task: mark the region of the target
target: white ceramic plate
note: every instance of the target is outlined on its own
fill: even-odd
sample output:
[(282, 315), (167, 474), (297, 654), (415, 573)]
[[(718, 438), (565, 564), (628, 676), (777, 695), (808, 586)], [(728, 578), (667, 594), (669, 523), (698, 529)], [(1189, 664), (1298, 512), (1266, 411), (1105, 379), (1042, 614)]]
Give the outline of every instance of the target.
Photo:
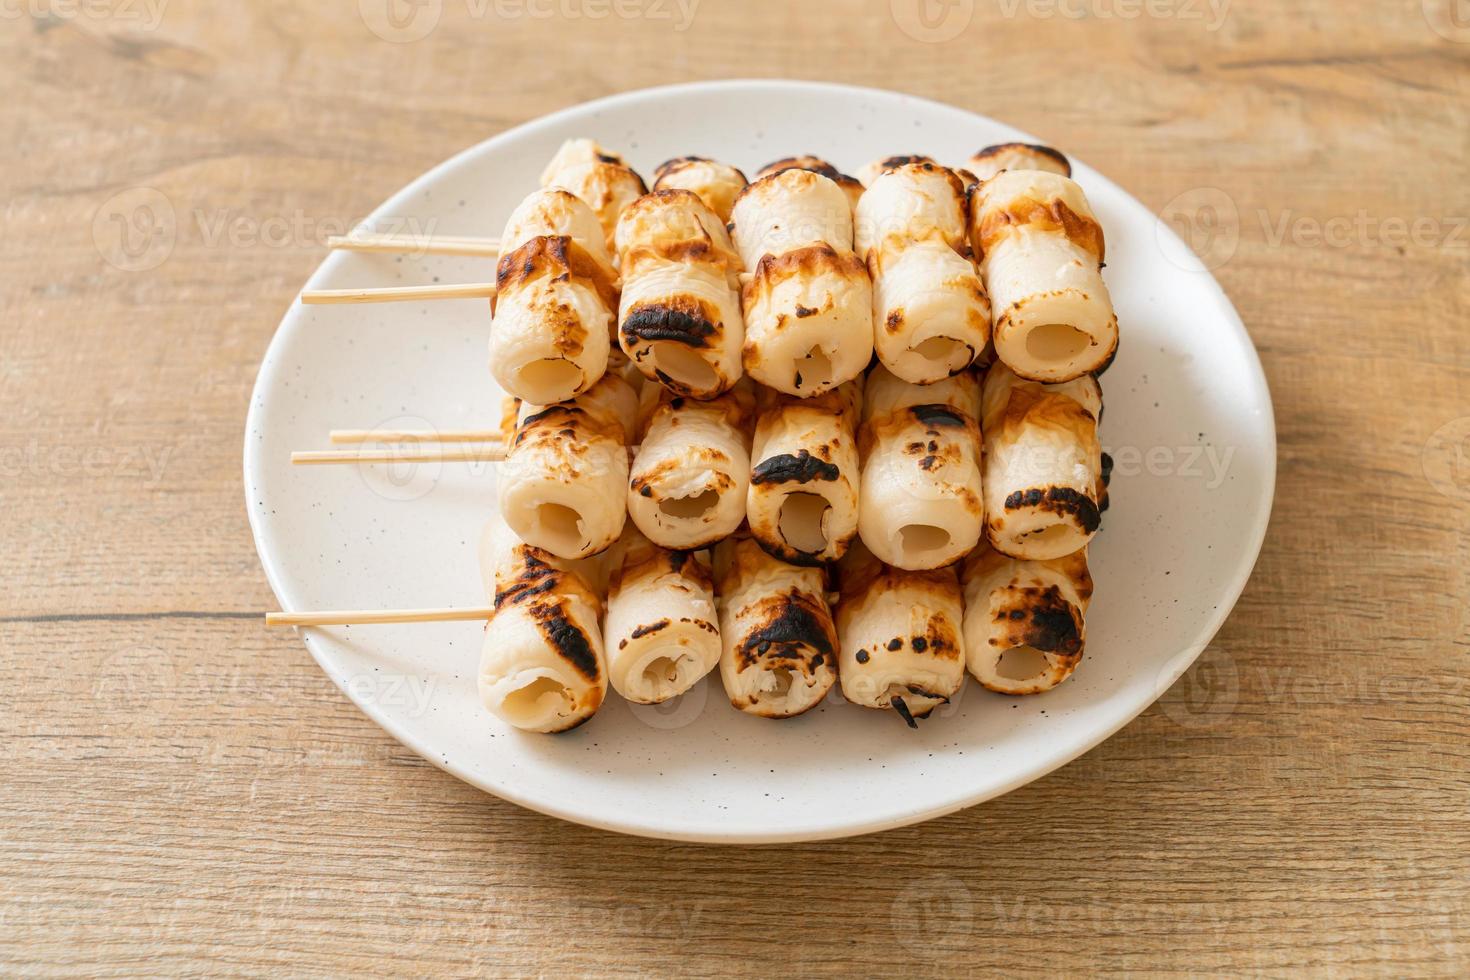
[[(1116, 458), (1111, 507), (1091, 551), (1095, 586), (1085, 658), (1074, 677), (1049, 695), (1017, 699), (990, 694), (970, 681), (956, 702), (910, 732), (896, 716), (847, 705), (837, 693), (803, 718), (773, 723), (731, 709), (715, 675), (670, 706), (634, 709), (613, 695), (592, 722), (562, 736), (523, 735), (504, 727), (478, 704), (474, 680), (483, 627), (474, 623), (311, 629), (301, 635), (323, 669), (375, 722), (434, 764), (500, 797), (563, 819), (634, 834), (712, 842), (774, 842), (839, 837), (911, 824), (986, 800), (1037, 778), (1095, 746), (1151, 704), (1193, 662), (1226, 617), (1248, 578), (1267, 526), (1274, 484), (1275, 436), (1269, 393), (1248, 334), (1213, 278), (1143, 205), (1086, 165), (1073, 163), (1108, 237), (1108, 277), (1122, 328), (1120, 355), (1105, 377), (1104, 445)], [(494, 498), (494, 466), (290, 467), (289, 451), (323, 446), (333, 427), (482, 426), (498, 418), (499, 396), (486, 368), (489, 313), (484, 300), (289, 309), (269, 349), (253, 393), (243, 456), (249, 517), (267, 577), (284, 610), (484, 604), (474, 544)], [(918, 152), (957, 166), (982, 145), (1029, 138), (1021, 131), (960, 109), (890, 92), (786, 81), (735, 81), (641, 90), (574, 107), (499, 135), (440, 165), (392, 197), (371, 218), (378, 229), (494, 236), (563, 138), (589, 136), (622, 153), (646, 176), (665, 158), (693, 153), (729, 161), (751, 172), (768, 161), (796, 153), (817, 153), (851, 173), (876, 156)], [(490, 261), (337, 253), (314, 272), (309, 288), (493, 279)]]

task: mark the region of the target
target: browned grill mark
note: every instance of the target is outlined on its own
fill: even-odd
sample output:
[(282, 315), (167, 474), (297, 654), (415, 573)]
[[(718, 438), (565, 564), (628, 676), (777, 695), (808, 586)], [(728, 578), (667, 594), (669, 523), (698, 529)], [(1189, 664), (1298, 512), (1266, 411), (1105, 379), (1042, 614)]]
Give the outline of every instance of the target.
[(541, 278), (557, 281), (575, 280), (596, 291), (605, 308), (615, 312), (618, 306), (619, 284), (609, 277), (609, 270), (599, 263), (579, 244), (567, 236), (539, 236), (530, 239), (499, 260), (496, 277), (498, 295), (503, 295)]
[(1071, 177), (1072, 172), (1070, 161), (1063, 153), (1049, 146), (1019, 142), (1009, 142), (987, 146), (976, 153), (972, 159), (978, 161), (985, 161), (1009, 152), (1020, 150), (1034, 152), (1051, 158), (1063, 168), (1063, 176)]
[(651, 624), (635, 628), (630, 635), (630, 639), (637, 639), (654, 633), (666, 628), (671, 624), (669, 618), (663, 618)]
[(585, 633), (568, 618), (565, 611), (565, 599), (547, 603), (533, 603), (528, 608), (528, 612), (537, 622), (549, 642), (562, 658), (570, 664), (589, 682), (596, 683), (600, 675), (597, 658)]
[(1105, 246), (1102, 229), (1098, 222), (1090, 216), (1079, 215), (1060, 199), (1041, 201), (1032, 198), (1020, 197), (999, 205), (991, 206), (982, 200), (980, 206), (979, 247), (982, 254), (990, 252), (1013, 227), (1027, 226), (1046, 231), (1059, 231), (1076, 246), (1091, 255), (1100, 263), (1104, 262)]

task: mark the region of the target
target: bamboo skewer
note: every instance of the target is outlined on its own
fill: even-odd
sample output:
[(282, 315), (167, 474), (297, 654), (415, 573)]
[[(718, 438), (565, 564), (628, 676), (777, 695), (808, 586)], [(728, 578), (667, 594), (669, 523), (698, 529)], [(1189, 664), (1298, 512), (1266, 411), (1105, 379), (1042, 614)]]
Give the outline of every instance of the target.
[(487, 444), (479, 447), (445, 450), (431, 449), (423, 450), (401, 449), (363, 450), (312, 450), (291, 452), (292, 465), (371, 463), (499, 462), (504, 460), (506, 451), (504, 444)]
[(347, 236), (330, 236), (327, 241), (328, 248), (366, 252), (430, 254), (441, 255), (498, 258), (500, 247), (499, 239), (456, 236), (426, 236), (367, 233), (355, 233)]
[(348, 304), (425, 300), (470, 299), (482, 299), (494, 297), (497, 286), (493, 283), (465, 283), (416, 286), (377, 287), (323, 290), (304, 290), (300, 295), (301, 303), (309, 305)]
[(485, 621), (493, 617), (495, 611), (493, 607), (466, 607), (462, 608), (441, 608), (382, 610), (352, 610), (266, 613), (265, 620), (267, 627), (327, 626), (332, 625), (365, 625), (430, 622)]
[(441, 430), (416, 430), (400, 429), (362, 430), (344, 429), (330, 430), (329, 439), (333, 444), (360, 444), (370, 442), (415, 442), (438, 443), (461, 442), (489, 442), (498, 443), (503, 441), (503, 432), (498, 429)]

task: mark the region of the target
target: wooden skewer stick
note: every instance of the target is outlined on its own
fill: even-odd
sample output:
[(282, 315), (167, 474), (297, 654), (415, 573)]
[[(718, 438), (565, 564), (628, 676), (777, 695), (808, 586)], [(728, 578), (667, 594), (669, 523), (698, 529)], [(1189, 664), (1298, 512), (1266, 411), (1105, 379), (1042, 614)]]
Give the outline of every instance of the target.
[(486, 621), (494, 616), (494, 607), (468, 607), (460, 608), (379, 610), (357, 610), (266, 613), (266, 627), (393, 624), (400, 623), (468, 621)]
[(435, 285), (323, 290), (305, 290), (300, 295), (302, 303), (311, 305), (332, 304), (351, 304), (422, 300), (481, 299), (493, 297), (497, 291), (494, 283), (466, 283)]
[(503, 432), (498, 429), (443, 430), (411, 430), (405, 429), (355, 430), (345, 429), (331, 430), (329, 436), (331, 442), (335, 444), (360, 444), (370, 442), (415, 442), (438, 443), (461, 442), (499, 443), (503, 441)]
[(335, 464), (445, 462), (498, 462), (504, 460), (506, 451), (504, 445), (498, 442), (471, 448), (443, 450), (438, 449), (418, 450), (406, 449), (362, 450), (326, 450), (298, 451), (291, 454), (292, 465)]
[(500, 242), (496, 239), (455, 236), (427, 236), (361, 233), (355, 233), (348, 236), (332, 236), (327, 239), (328, 248), (367, 252), (427, 254), (498, 258)]

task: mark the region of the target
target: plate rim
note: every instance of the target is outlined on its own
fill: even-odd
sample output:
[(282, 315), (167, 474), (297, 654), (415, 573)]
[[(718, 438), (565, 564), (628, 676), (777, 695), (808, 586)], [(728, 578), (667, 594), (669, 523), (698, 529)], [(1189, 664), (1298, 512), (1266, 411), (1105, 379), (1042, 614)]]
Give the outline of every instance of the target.
[[(1251, 516), (1253, 526), (1247, 555), (1214, 611), (1181, 654), (1169, 662), (1176, 670), (1155, 682), (1153, 694), (1122, 712), (1116, 723), (1098, 728), (1042, 765), (1025, 770), (999, 784), (942, 803), (883, 818), (830, 823), (821, 829), (714, 834), (598, 816), (521, 795), (513, 785), (492, 785), (444, 762), (404, 727), (372, 709), (333, 674), (311, 631), (295, 631), (320, 669), (363, 714), (401, 744), (431, 764), (483, 792), (532, 811), (583, 826), (645, 838), (729, 845), (781, 844), (856, 837), (926, 822), (994, 799), (1048, 775), (1104, 743), (1160, 699), (1208, 647), (1239, 601), (1258, 561), (1273, 511), (1278, 465), (1278, 442), (1273, 401), (1260, 354), (1234, 305), (1214, 275), (1168, 224), (1154, 215), (1155, 230), (1172, 248), (1171, 257), (1188, 271), (1204, 277), (1231, 329), (1247, 354), (1246, 372), (1256, 395), (1247, 402), (1257, 407), (1266, 440), (1261, 483)], [(364, 224), (440, 181), (441, 177), (502, 142), (511, 142), (539, 129), (558, 126), (565, 117), (628, 102), (744, 88), (819, 91), (847, 96), (893, 98), (964, 113), (1014, 133), (1017, 140), (1040, 142), (1036, 137), (1003, 121), (957, 105), (901, 91), (823, 81), (769, 78), (735, 78), (681, 83), (627, 90), (560, 108), (487, 137), (446, 158), (399, 188), (369, 213)], [(287, 330), (301, 293), (343, 256), (329, 252), (293, 295), (273, 333), (252, 386), (245, 422), (242, 464), (244, 502), (253, 542), (267, 581), (282, 611), (295, 611), (280, 569), (268, 555), (252, 500), (255, 473), (264, 463), (250, 435), (256, 431), (264, 391), (274, 382)], [(1144, 210), (1148, 207), (1121, 185), (1074, 157), (1073, 162)]]

